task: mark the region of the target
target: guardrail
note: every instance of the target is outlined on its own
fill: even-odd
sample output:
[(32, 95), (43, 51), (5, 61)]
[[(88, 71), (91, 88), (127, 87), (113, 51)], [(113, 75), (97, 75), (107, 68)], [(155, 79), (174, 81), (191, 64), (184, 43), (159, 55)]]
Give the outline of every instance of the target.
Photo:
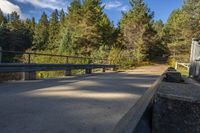
[[(32, 79), (36, 79), (36, 72), (39, 71), (55, 71), (64, 70), (64, 75), (66, 76), (70, 76), (72, 72), (70, 71), (77, 69), (85, 69), (85, 73), (87, 74), (91, 74), (92, 73), (92, 69), (96, 69), (98, 68), (102, 69), (102, 70), (104, 73), (107, 68), (113, 68), (114, 71), (116, 69), (116, 65), (108, 65), (104, 62), (108, 62), (108, 60), (106, 59), (93, 58), (87, 57), (76, 56), (72, 56), (53, 54), (36, 53), (30, 52), (25, 52), (13, 51), (1, 50), (0, 48), (0, 58), (4, 57), (4, 54), (23, 55), (27, 55), (28, 57), (28, 62), (18, 63), (8, 62), (10, 63), (5, 63), (0, 62), (0, 73), (17, 72), (23, 72), (23, 79), (28, 80)], [(65, 59), (65, 63), (56, 64), (52, 64), (48, 62), (45, 64), (37, 64), (31, 61), (31, 57), (32, 55), (37, 56), (60, 57)], [(69, 63), (69, 59), (73, 60), (78, 59), (83, 59), (85, 63), (83, 64)], [(98, 62), (98, 64), (94, 63), (95, 61), (100, 61), (100, 63)]]
[(24, 72), (24, 79), (26, 80), (30, 80), (36, 79), (36, 71), (53, 71), (62, 70), (66, 71), (64, 73), (65, 76), (69, 76), (71, 75), (71, 71), (75, 69), (85, 69), (85, 73), (87, 74), (91, 74), (92, 73), (92, 69), (102, 68), (103, 73), (108, 68), (113, 68), (113, 71), (115, 71), (116, 67), (116, 65), (110, 65), (92, 64), (21, 64), (7, 63), (3, 63), (1, 64), (0, 65), (0, 73), (15, 72)]
[(165, 78), (165, 74), (169, 71), (173, 71), (176, 69), (168, 68), (154, 83), (144, 94), (137, 102), (124, 116), (118, 123), (115, 127), (112, 132), (115, 133), (151, 133), (152, 119), (152, 108), (154, 97), (156, 93), (157, 89), (159, 85), (163, 80)]
[(100, 68), (104, 69), (109, 68), (114, 68), (117, 66), (115, 65), (107, 65), (91, 64), (24, 64), (2, 63), (4, 64), (0, 64), (0, 72), (24, 72), (41, 71), (52, 71), (61, 70), (72, 69), (70, 70), (75, 69), (93, 69)]

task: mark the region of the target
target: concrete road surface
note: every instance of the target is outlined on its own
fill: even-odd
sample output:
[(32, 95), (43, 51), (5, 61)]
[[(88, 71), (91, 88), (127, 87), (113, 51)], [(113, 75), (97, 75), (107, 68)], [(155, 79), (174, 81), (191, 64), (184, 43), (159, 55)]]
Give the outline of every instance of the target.
[(148, 68), (137, 69), (133, 71), (118, 73), (113, 73), (95, 74), (92, 76), (84, 76), (55, 79), (28, 81), (22, 81), (2, 83), (0, 85), (0, 133), (110, 133), (111, 131), (117, 123), (123, 116), (135, 103), (145, 91), (155, 80), (158, 76), (157, 74), (162, 72), (167, 66), (153, 66)]

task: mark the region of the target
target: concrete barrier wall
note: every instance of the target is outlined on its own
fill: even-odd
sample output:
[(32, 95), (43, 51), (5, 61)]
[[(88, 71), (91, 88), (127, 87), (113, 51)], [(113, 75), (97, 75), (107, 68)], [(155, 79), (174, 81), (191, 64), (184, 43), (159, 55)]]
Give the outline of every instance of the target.
[[(133, 107), (122, 119), (115, 128), (114, 132), (119, 133), (199, 133), (200, 131), (200, 84), (192, 80), (187, 78), (183, 81), (179, 76), (176, 72), (172, 70), (165, 73), (163, 78), (164, 80), (158, 83), (156, 87), (156, 91), (153, 96), (145, 110), (142, 110), (142, 108), (137, 108), (138, 106)], [(139, 111), (143, 112), (142, 115), (138, 114), (135, 115), (130, 113), (141, 112)], [(143, 97), (137, 102), (143, 103), (139, 101), (144, 98)], [(175, 73), (175, 76), (172, 74)], [(138, 118), (139, 116), (139, 120), (137, 120)], [(142, 107), (142, 105), (139, 106)]]

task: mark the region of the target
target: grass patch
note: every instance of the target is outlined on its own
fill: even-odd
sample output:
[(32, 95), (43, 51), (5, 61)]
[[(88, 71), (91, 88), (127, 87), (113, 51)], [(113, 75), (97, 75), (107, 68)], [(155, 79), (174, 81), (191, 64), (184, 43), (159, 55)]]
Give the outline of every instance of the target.
[(177, 68), (177, 71), (179, 71), (183, 77), (187, 78), (189, 75), (189, 71), (187, 70), (188, 69), (180, 66)]

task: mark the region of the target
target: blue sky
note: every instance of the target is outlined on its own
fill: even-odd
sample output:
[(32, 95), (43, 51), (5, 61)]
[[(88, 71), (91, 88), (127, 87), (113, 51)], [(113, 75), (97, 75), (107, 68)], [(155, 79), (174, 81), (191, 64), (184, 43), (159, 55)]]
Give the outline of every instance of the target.
[[(44, 11), (48, 14), (50, 14), (55, 8), (60, 9), (65, 8), (63, 9), (67, 10), (67, 5), (69, 5), (72, 0), (0, 0), (0, 7), (1, 9), (5, 14), (10, 13), (13, 11), (17, 11), (21, 16), (23, 18), (29, 18), (34, 16), (37, 20), (40, 16), (43, 11)], [(179, 8), (183, 4), (183, 0), (145, 0), (146, 3), (151, 10), (152, 11), (154, 11), (155, 15), (154, 19), (156, 20), (160, 19), (166, 22), (171, 12), (175, 9)], [(129, 0), (102, 0), (102, 3), (106, 5), (105, 6), (104, 12), (107, 14), (111, 21), (113, 21), (115, 25), (118, 23), (122, 15), (121, 12), (123, 11), (127, 11), (131, 8), (129, 2)]]

